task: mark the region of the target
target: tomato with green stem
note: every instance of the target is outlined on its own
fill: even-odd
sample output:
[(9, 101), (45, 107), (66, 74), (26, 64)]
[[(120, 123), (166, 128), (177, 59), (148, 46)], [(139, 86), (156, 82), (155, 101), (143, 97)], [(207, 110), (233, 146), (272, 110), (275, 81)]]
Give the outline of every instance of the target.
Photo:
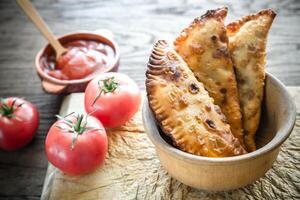
[(35, 134), (38, 128), (39, 122), (39, 114), (37, 108), (31, 103), (23, 99), (16, 97), (10, 97), (5, 99), (1, 99), (0, 104), (0, 149), (8, 151), (16, 150), (23, 147), (31, 141)]
[(134, 116), (134, 114), (138, 111), (141, 101), (141, 96), (140, 91), (136, 83), (130, 78), (125, 74), (110, 72), (112, 73), (105, 73), (100, 75), (89, 83), (85, 91), (84, 103), (86, 112), (100, 120), (104, 126), (109, 128), (121, 126)]
[(102, 164), (103, 164), (106, 156), (108, 145), (106, 133), (102, 124), (94, 117), (81, 114), (76, 114), (72, 113), (64, 117), (58, 116), (58, 120), (50, 128), (47, 135), (45, 145), (46, 154), (49, 161), (51, 163), (65, 173), (71, 175), (79, 175), (88, 173), (93, 171)]

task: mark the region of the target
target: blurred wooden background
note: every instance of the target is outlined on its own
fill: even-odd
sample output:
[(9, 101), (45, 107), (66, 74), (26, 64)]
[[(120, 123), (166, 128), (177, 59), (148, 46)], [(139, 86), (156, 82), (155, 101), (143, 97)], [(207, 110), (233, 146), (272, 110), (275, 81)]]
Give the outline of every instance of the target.
[[(93, 30), (104, 28), (112, 30), (121, 49), (121, 60), (120, 71), (130, 75), (144, 90), (144, 75), (149, 53), (153, 43), (158, 39), (172, 39), (197, 16), (203, 14), (206, 10), (226, 5), (229, 9), (227, 23), (244, 15), (266, 8), (273, 8), (278, 14), (269, 35), (267, 63), (267, 70), (273, 74), (287, 85), (300, 85), (300, 1), (294, 0), (271, 0), (215, 1), (211, 0), (201, 1), (194, 1), (184, 0), (180, 1), (130, 0), (122, 1), (114, 0), (92, 1), (48, 0), (40, 1), (32, 1), (53, 32), (58, 35), (79, 30)], [(40, 128), (33, 142), (27, 147), (19, 151), (9, 153), (0, 151), (0, 199), (39, 199), (41, 194), (47, 162), (44, 152), (44, 140), (48, 129), (55, 119), (54, 115), (58, 112), (63, 96), (45, 94), (40, 87), (40, 81), (34, 69), (34, 56), (46, 42), (36, 29), (17, 6), (15, 2), (10, 0), (0, 0), (0, 97), (15, 96), (23, 97), (37, 105), (41, 114)]]

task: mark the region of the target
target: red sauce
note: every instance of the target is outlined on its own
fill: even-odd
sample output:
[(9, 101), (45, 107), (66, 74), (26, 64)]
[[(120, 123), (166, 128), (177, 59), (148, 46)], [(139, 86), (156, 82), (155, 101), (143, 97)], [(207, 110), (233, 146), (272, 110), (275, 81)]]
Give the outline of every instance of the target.
[(109, 45), (95, 41), (91, 40), (76, 40), (63, 45), (65, 47), (68, 49), (68, 52), (62, 56), (56, 61), (55, 55), (51, 55), (43, 57), (41, 61), (44, 71), (49, 75), (58, 79), (65, 80), (81, 79), (96, 71), (104, 71), (108, 64), (114, 57), (114, 51)]

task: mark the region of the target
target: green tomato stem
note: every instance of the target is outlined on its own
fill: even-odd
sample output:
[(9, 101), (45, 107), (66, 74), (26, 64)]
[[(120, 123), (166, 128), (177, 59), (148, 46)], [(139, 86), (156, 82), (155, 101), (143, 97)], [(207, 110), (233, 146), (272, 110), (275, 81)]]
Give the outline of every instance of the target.
[(74, 114), (74, 112), (69, 114), (64, 117), (57, 115), (56, 115), (59, 120), (62, 120), (63, 123), (67, 125), (67, 128), (59, 126), (55, 126), (58, 128), (63, 131), (65, 131), (73, 134), (72, 137), (72, 142), (71, 149), (73, 150), (75, 147), (76, 142), (79, 135), (81, 135), (84, 131), (91, 130), (95, 129), (96, 128), (87, 127), (87, 116), (85, 120), (82, 119), (84, 119), (84, 115), (82, 114), (76, 116), (76, 122), (73, 122), (69, 119), (66, 118)]
[(6, 99), (1, 99), (0, 114), (6, 117), (10, 118), (14, 117), (14, 114), (13, 114), (15, 110), (22, 106), (24, 104), (20, 104), (16, 106), (15, 107), (16, 100), (15, 98), (10, 106), (8, 106), (6, 101), (4, 100)]
[[(115, 77), (113, 76), (111, 77), (103, 80), (99, 80), (98, 82), (99, 92), (95, 99), (94, 100), (92, 105), (96, 104), (95, 103), (100, 97), (103, 93), (106, 94), (106, 93), (110, 93), (114, 91), (118, 88), (119, 85), (120, 84), (115, 81)], [(102, 81), (102, 85), (101, 87), (101, 83)]]

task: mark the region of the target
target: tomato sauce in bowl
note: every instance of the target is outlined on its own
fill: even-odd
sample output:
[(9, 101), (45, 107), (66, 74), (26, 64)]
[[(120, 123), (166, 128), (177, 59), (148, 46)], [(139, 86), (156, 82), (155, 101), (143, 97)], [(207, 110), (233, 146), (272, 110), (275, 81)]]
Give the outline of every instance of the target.
[(72, 80), (81, 79), (86, 77), (93, 73), (98, 72), (105, 72), (110, 62), (114, 59), (115, 53), (111, 46), (101, 42), (94, 40), (88, 40), (80, 39), (65, 43), (63, 46), (68, 49), (68, 52), (63, 55), (56, 61), (55, 54), (47, 54), (42, 57), (40, 61), (42, 70), (50, 76), (62, 80)]
[(69, 51), (57, 62), (55, 58), (56, 53), (50, 44), (46, 44), (37, 54), (35, 58), (35, 66), (37, 73), (41, 80), (41, 85), (45, 92), (53, 94), (69, 93), (74, 92), (83, 92), (90, 81), (94, 78), (103, 73), (110, 72), (114, 72), (118, 71), (120, 59), (120, 49), (116, 41), (114, 40), (112, 32), (106, 29), (101, 29), (94, 31), (81, 31), (65, 34), (57, 38), (65, 48), (66, 47)]

